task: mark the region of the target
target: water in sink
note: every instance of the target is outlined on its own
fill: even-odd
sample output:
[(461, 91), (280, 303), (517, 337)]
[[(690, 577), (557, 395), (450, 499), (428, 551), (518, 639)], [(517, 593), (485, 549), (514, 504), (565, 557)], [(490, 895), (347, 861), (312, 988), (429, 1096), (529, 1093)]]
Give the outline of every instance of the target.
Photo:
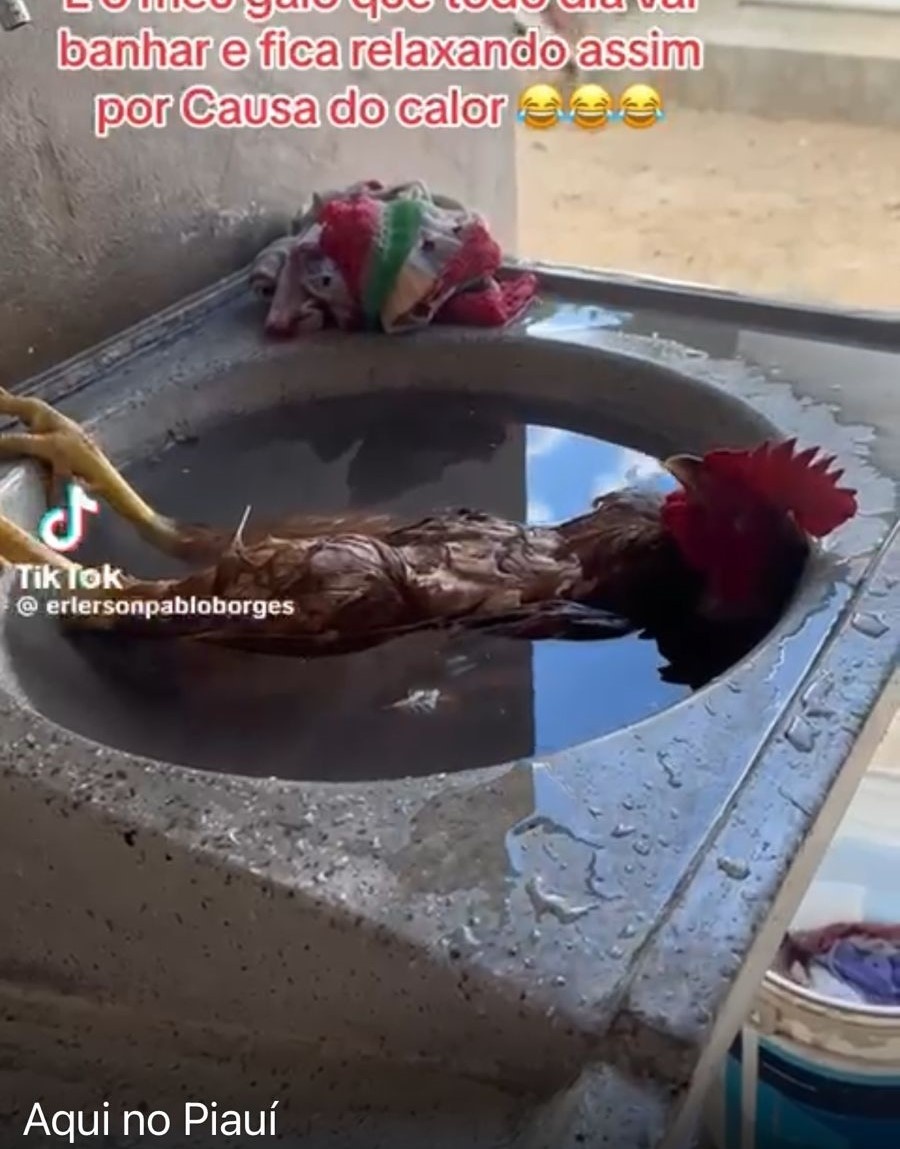
[[(651, 715), (684, 697), (688, 689), (660, 679), (661, 658), (653, 643), (636, 637), (602, 642), (519, 642), (493, 637), (422, 634), (362, 654), (305, 661), (163, 643), (62, 638), (50, 622), (10, 623), (11, 652), (22, 687), (41, 711), (68, 728), (119, 748), (196, 767), (253, 775), (343, 780), (448, 772), (559, 750)], [(306, 404), (243, 419), (176, 441), (158, 457), (129, 470), (131, 478), (152, 503), (187, 520), (237, 524), (248, 502), (264, 518), (293, 511), (379, 507), (410, 518), (450, 506), (469, 506), (531, 523), (556, 521), (584, 511), (597, 494), (636, 481), (667, 490), (671, 481), (653, 458), (568, 428), (579, 425), (573, 412), (456, 396), (381, 395)], [(113, 562), (143, 576), (176, 573), (184, 568), (151, 552), (108, 512), (95, 520), (80, 559)]]

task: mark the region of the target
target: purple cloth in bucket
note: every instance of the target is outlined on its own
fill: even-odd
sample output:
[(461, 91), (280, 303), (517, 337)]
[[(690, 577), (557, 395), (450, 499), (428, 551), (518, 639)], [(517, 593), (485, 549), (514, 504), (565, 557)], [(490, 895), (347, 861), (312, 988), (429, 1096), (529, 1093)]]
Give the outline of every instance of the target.
[(785, 941), (787, 963), (798, 962), (807, 972), (814, 964), (851, 989), (868, 1004), (900, 1007), (900, 925), (863, 922), (855, 923), (839, 922), (823, 928), (787, 934)]
[(900, 946), (880, 938), (857, 937), (841, 939), (825, 954), (821, 955), (821, 960), (834, 975), (859, 991), (869, 1003), (900, 1006)]

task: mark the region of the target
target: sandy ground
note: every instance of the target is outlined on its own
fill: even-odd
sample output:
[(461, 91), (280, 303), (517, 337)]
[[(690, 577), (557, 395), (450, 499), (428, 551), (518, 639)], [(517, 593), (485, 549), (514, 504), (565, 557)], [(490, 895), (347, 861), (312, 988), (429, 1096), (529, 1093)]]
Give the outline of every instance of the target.
[(671, 277), (755, 292), (846, 305), (900, 309), (900, 131), (847, 125), (765, 121), (745, 116), (672, 108), (665, 123), (643, 132), (615, 125), (595, 135), (566, 124), (539, 133), (519, 126), (520, 255)]

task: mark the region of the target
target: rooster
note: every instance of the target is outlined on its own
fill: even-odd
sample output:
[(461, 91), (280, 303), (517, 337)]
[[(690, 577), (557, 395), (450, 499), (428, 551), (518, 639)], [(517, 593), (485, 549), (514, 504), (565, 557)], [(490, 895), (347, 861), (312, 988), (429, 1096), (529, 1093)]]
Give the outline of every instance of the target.
[[(155, 613), (95, 607), (63, 619), (69, 626), (141, 637), (182, 638), (264, 653), (309, 657), (365, 649), (410, 632), (433, 628), (481, 630), (518, 638), (604, 639), (638, 631), (655, 638), (682, 681), (697, 685), (711, 676), (707, 655), (713, 644), (726, 665), (754, 644), (773, 624), (797, 587), (813, 541), (826, 536), (857, 513), (856, 492), (838, 485), (843, 473), (815, 448), (800, 451), (793, 440), (746, 450), (714, 450), (701, 457), (677, 455), (664, 462), (679, 487), (666, 495), (628, 488), (601, 496), (586, 513), (553, 526), (526, 526), (472, 510), (450, 511), (405, 524), (385, 515), (304, 516), (268, 527), (243, 522), (236, 532), (182, 524), (160, 514), (142, 499), (78, 425), (42, 401), (0, 391), (0, 413), (22, 419), (29, 431), (0, 435), (0, 452), (39, 460), (56, 476), (75, 480), (105, 500), (159, 550), (197, 564), (198, 570), (178, 579), (144, 580), (123, 576), (122, 586), (78, 591), (82, 598), (155, 602)], [(79, 564), (49, 549), (7, 519), (0, 519), (0, 553), (8, 562), (47, 564), (74, 574)], [(263, 618), (246, 614), (175, 613), (170, 604), (189, 597), (289, 605)]]

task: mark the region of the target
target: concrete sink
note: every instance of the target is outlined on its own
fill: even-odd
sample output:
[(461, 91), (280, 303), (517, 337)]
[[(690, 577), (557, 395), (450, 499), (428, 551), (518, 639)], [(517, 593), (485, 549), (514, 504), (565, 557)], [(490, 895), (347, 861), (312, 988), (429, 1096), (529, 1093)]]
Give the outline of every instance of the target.
[[(33, 1107), (92, 1111), (110, 1101), (110, 1145), (126, 1145), (120, 1113), (140, 1106), (169, 1115), (165, 1146), (245, 1144), (216, 1134), (212, 1108), (246, 1110), (252, 1124), (276, 1102), (277, 1136), (253, 1141), (326, 1149), (427, 1144), (518, 1149), (685, 1143), (710, 1071), (730, 1040), (862, 768), (851, 752), (897, 658), (898, 365), (889, 323), (548, 269), (542, 304), (526, 323), (501, 335), (442, 331), (401, 339), (324, 337), (277, 345), (262, 339), (260, 307), (235, 279), (26, 385), (85, 423), (156, 501), (182, 516), (236, 524), (247, 502), (265, 512), (379, 503), (413, 514), (451, 503), (485, 506), (513, 517), (565, 514), (632, 470), (656, 482), (650, 457), (752, 442), (778, 428), (838, 454), (863, 510), (810, 565), (794, 603), (765, 641), (726, 673), (694, 693), (661, 684), (650, 643), (595, 644), (588, 654), (466, 641), (447, 651), (432, 639), (316, 664), (63, 640), (47, 622), (7, 615), (0, 655), (0, 883), (6, 918), (0, 950), (5, 1046), (18, 1054), (0, 1069), (0, 1113), (20, 1136)], [(92, 527), (83, 555), (151, 575), (173, 570), (104, 515)], [(33, 528), (43, 495), (32, 469), (10, 466), (0, 481), (3, 507)], [(550, 442), (569, 459), (562, 470), (538, 470)], [(205, 1103), (210, 1118), (185, 1130), (185, 1102)]]

